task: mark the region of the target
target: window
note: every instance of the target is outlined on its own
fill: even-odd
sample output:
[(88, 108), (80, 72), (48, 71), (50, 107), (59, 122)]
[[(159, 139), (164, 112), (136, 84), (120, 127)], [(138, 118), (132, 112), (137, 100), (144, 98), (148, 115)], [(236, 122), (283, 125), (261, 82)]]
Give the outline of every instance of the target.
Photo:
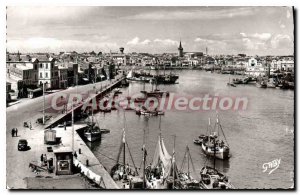
[(40, 73), (40, 78), (43, 78), (42, 73)]
[(48, 64), (46, 62), (46, 69), (48, 69)]
[(40, 68), (43, 68), (43, 64), (41, 62), (40, 64)]
[(48, 78), (48, 73), (46, 73), (45, 77)]

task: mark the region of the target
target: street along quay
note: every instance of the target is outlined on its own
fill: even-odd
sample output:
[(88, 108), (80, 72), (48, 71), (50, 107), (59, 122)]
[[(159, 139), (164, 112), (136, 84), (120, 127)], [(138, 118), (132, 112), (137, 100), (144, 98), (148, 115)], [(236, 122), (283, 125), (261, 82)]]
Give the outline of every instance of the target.
[[(34, 121), (43, 118), (43, 101), (42, 97), (25, 102), (20, 103), (7, 108), (7, 129), (6, 133), (7, 147), (6, 169), (7, 173), (7, 189), (42, 189), (45, 182), (47, 183), (47, 189), (87, 189), (100, 188), (117, 189), (118, 187), (105, 169), (77, 133), (77, 130), (85, 128), (85, 124), (76, 124), (72, 126), (62, 127), (56, 127), (59, 123), (63, 121), (72, 114), (71, 110), (64, 113), (60, 111), (48, 113), (46, 108), (45, 113), (49, 118), (44, 125)], [(93, 98), (97, 98), (112, 90), (115, 87), (119, 85), (123, 78), (119, 77), (111, 81), (87, 85), (83, 87), (74, 88), (45, 96), (45, 102), (49, 102), (54, 95), (71, 94), (77, 92), (84, 93), (96, 90), (100, 92), (95, 94), (91, 94), (82, 101), (84, 102), (89, 101)], [(18, 144), (21, 139), (26, 139), (28, 144), (24, 151), (18, 151)], [(83, 104), (74, 107), (74, 112), (79, 111)], [(63, 180), (65, 185), (57, 186), (59, 180)], [(46, 143), (48, 139), (54, 139), (51, 145)], [(13, 127), (18, 130), (17, 134), (12, 134)], [(30, 127), (24, 127), (24, 122), (30, 123)], [(54, 132), (49, 134), (49, 131)]]

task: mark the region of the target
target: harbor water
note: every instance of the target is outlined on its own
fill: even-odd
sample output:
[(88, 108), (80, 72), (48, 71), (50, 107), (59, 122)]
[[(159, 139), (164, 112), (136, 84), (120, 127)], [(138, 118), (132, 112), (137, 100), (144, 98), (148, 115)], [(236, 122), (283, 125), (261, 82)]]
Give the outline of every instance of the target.
[[(216, 168), (227, 175), (235, 186), (239, 189), (252, 189), (289, 188), (293, 183), (294, 159), (294, 91), (269, 88), (265, 89), (256, 87), (255, 84), (241, 85), (234, 87), (227, 86), (228, 79), (234, 75), (225, 75), (196, 70), (180, 70), (175, 73), (179, 75), (178, 84), (172, 85), (159, 85), (158, 89), (168, 91), (178, 96), (190, 97), (197, 96), (202, 98), (204, 94), (234, 97), (247, 97), (248, 103), (246, 110), (238, 110), (218, 111), (220, 122), (230, 147), (231, 156), (230, 160), (216, 160)], [(133, 111), (125, 111), (126, 138), (130, 151), (126, 150), (126, 161), (132, 166), (131, 155), (136, 167), (142, 167), (142, 147), (144, 139), (147, 151), (147, 165), (151, 162), (160, 131), (168, 151), (172, 155), (175, 139), (175, 153), (177, 165), (180, 170), (187, 144), (189, 146), (195, 170), (190, 166), (191, 175), (198, 180), (200, 169), (205, 165), (213, 166), (213, 159), (208, 159), (203, 153), (200, 146), (192, 142), (201, 134), (206, 134), (209, 117), (214, 127), (216, 119), (216, 110), (200, 111), (187, 110), (181, 111), (172, 109), (166, 111), (165, 115), (161, 116), (161, 132), (159, 128), (160, 117), (156, 116), (149, 117), (139, 116)], [(112, 168), (118, 155), (122, 137), (122, 130), (124, 126), (124, 115), (122, 111), (113, 111), (109, 113), (96, 113), (94, 116), (100, 127), (110, 129), (110, 133), (103, 135), (101, 140), (90, 144), (92, 151), (108, 171)], [(122, 88), (123, 95), (128, 96), (139, 93), (144, 87), (142, 83), (133, 82), (126, 88)], [(280, 163), (277, 167), (270, 167), (265, 171), (264, 166), (280, 158)], [(151, 84), (145, 84), (146, 90), (151, 90)], [(187, 170), (186, 164), (183, 170)]]

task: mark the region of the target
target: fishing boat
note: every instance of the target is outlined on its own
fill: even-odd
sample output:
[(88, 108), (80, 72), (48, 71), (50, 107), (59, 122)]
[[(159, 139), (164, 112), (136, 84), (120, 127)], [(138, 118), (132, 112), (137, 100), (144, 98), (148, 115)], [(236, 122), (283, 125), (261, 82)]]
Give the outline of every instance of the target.
[(267, 85), (265, 81), (257, 81), (256, 86), (256, 87), (261, 88), (267, 88)]
[(274, 78), (271, 78), (267, 80), (269, 81), (265, 84), (267, 84), (267, 88), (276, 88), (276, 81), (275, 83)]
[(202, 140), (198, 139), (195, 139), (193, 140), (194, 144), (199, 145), (203, 144), (202, 143)]
[[(143, 189), (144, 187), (144, 182), (142, 178), (139, 175), (137, 167), (136, 167), (132, 157), (131, 154), (128, 144), (126, 140), (125, 131), (125, 111), (124, 114), (124, 126), (123, 131), (120, 148), (119, 151), (117, 158), (116, 163), (111, 169), (110, 174), (111, 176), (120, 187), (124, 189)], [(126, 147), (129, 153), (133, 166), (133, 167), (128, 164), (130, 163), (126, 163)], [(123, 153), (123, 162), (120, 162), (120, 158), (122, 153)]]
[(256, 87), (261, 88), (267, 88), (267, 81), (266, 83), (265, 78), (261, 77), (258, 77), (256, 83)]
[(161, 130), (160, 126), (161, 118), (160, 119), (159, 126), (160, 132), (157, 143), (152, 162), (146, 169), (145, 171), (146, 181), (147, 187), (150, 189), (175, 189), (175, 182), (178, 178), (178, 171), (175, 159), (175, 135), (174, 138), (174, 144), (173, 153), (171, 156), (168, 152), (165, 146), (164, 141), (162, 137)]
[(230, 76), (229, 79), (229, 83), (228, 81), (227, 86), (236, 87), (236, 85), (232, 82), (230, 80)]
[(200, 171), (201, 182), (200, 180), (200, 182), (204, 189), (235, 189), (235, 186), (232, 184), (227, 176), (220, 172), (216, 169), (208, 166), (204, 166)]
[[(226, 138), (221, 125), (219, 122), (218, 115), (216, 122), (217, 121), (215, 126), (218, 130), (216, 133), (215, 129), (213, 131), (210, 124), (210, 117), (209, 119), (209, 123), (207, 131), (208, 131), (208, 135), (207, 138), (203, 139), (202, 143), (201, 145), (202, 149), (207, 156), (211, 156), (215, 157), (219, 159), (227, 159), (230, 157), (229, 153), (230, 149), (228, 144), (226, 140)], [(222, 133), (225, 139), (225, 143), (223, 140), (219, 140), (218, 137), (219, 131), (221, 130)]]
[(167, 96), (169, 96), (169, 92), (167, 91), (161, 91), (158, 89), (153, 90), (155, 91), (147, 91), (149, 92), (145, 91), (140, 91), (143, 93), (148, 97), (161, 97), (165, 94)]
[(84, 131), (84, 135), (88, 141), (93, 142), (99, 139), (101, 139), (101, 135), (103, 134), (110, 133), (110, 130), (108, 129), (100, 129), (99, 126), (98, 127), (94, 121), (93, 110), (92, 108), (92, 118), (91, 122), (87, 122), (87, 126)]
[(138, 77), (136, 77), (134, 76), (134, 72), (131, 70), (126, 77), (127, 80), (132, 81), (145, 82), (149, 82), (150, 80), (151, 79), (142, 76)]
[(198, 139), (195, 139), (193, 140), (194, 144), (198, 145), (202, 145), (203, 140), (206, 139), (207, 139), (208, 136), (204, 135), (200, 135)]
[(175, 84), (179, 77), (178, 75), (168, 74), (170, 75), (160, 75), (154, 76), (151, 80), (152, 83), (165, 84)]
[[(181, 189), (203, 189), (199, 181), (193, 178), (190, 173), (191, 173), (190, 168), (190, 164), (192, 165), (192, 169), (194, 173), (196, 173), (195, 169), (190, 152), (188, 146), (186, 146), (186, 150), (184, 156), (178, 175), (179, 180), (177, 183), (178, 188)], [(186, 163), (187, 165), (187, 171), (184, 171), (184, 170)]]
[[(151, 82), (152, 86), (152, 90), (150, 91), (146, 91), (145, 88), (145, 83), (143, 89), (141, 92), (142, 93), (147, 97), (162, 97), (164, 95), (169, 96), (169, 92), (167, 91), (162, 91), (159, 89), (158, 88), (158, 83), (155, 81), (153, 81)], [(153, 88), (155, 84), (155, 89), (153, 89)]]
[(164, 115), (164, 112), (160, 110), (154, 109), (156, 110), (149, 110), (145, 107), (144, 106), (142, 107), (141, 108), (136, 110), (136, 114), (139, 115), (153, 116)]

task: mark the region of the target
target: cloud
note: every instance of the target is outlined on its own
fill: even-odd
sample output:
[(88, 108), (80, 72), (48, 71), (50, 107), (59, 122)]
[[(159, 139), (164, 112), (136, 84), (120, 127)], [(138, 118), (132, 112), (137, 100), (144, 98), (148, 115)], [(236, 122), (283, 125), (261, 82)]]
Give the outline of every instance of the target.
[(21, 39), (8, 39), (7, 42), (7, 47), (8, 51), (15, 52), (19, 50), (23, 52), (47, 52), (70, 51), (80, 51), (78, 52), (90, 51), (94, 50), (95, 51), (104, 51), (109, 52), (110, 49), (116, 49), (118, 48), (118, 44), (114, 42), (110, 42), (106, 41), (102, 42), (84, 41), (74, 40), (62, 40), (53, 38), (41, 37), (35, 37), (37, 38)]
[(197, 7), (195, 9), (191, 10), (186, 10), (182, 11), (178, 10), (169, 10), (155, 11), (128, 16), (122, 18), (122, 19), (139, 20), (191, 20), (198, 19), (202, 20), (209, 19), (217, 19), (230, 18), (244, 16), (254, 15), (257, 8), (253, 7), (226, 7), (226, 9), (218, 7), (215, 8)]
[(154, 42), (157, 43), (165, 45), (179, 45), (179, 42), (174, 40), (168, 39), (155, 39)]
[(139, 43), (139, 39), (140, 38), (136, 37), (134, 38), (130, 41), (127, 42), (128, 45), (135, 45)]
[[(212, 34), (199, 36), (193, 40), (198, 44), (209, 48), (209, 51), (213, 51), (219, 53), (224, 53), (226, 50), (226, 54), (233, 53), (237, 53), (244, 52), (248, 54), (275, 54), (269, 51), (276, 52), (281, 55), (287, 54), (287, 51), (293, 51), (293, 39), (289, 35), (265, 33), (248, 33), (242, 32), (238, 34), (235, 33), (231, 34)], [(279, 52), (285, 52), (283, 53)]]
[(271, 43), (271, 47), (274, 48), (282, 47), (283, 48), (289, 47), (292, 48), (293, 46), (293, 41), (289, 35), (277, 34), (279, 35), (274, 36), (270, 42)]
[(126, 45), (146, 45), (150, 43), (151, 41), (149, 39), (145, 39), (145, 40), (140, 42), (140, 41), (139, 37), (136, 37), (134, 38), (126, 43), (128, 44)]
[(262, 40), (267, 40), (271, 38), (271, 34), (269, 33), (255, 33), (255, 34), (248, 36), (251, 37), (256, 38)]

